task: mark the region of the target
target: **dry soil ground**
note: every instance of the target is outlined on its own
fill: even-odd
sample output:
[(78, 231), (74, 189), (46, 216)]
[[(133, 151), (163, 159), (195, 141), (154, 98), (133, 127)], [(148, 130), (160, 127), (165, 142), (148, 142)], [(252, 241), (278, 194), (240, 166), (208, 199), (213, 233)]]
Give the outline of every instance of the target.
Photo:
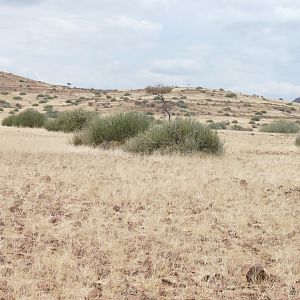
[[(198, 156), (186, 157), (176, 156), (162, 156), (142, 157), (128, 155), (118, 150), (114, 151), (73, 147), (68, 143), (69, 135), (50, 133), (42, 129), (0, 128), (0, 299), (9, 299), (191, 299), (300, 299), (300, 152), (294, 144), (295, 135), (285, 135), (226, 131), (219, 133), (226, 142), (227, 150), (223, 157)], [(249, 284), (245, 276), (250, 266), (256, 263), (262, 264), (269, 277), (259, 284)]]

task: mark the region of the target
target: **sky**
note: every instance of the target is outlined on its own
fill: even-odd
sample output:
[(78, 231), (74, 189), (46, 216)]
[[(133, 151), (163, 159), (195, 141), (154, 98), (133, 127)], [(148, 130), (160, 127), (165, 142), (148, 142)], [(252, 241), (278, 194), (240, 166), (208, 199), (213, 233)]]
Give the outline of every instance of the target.
[(300, 97), (300, 0), (294, 0), (124, 0), (0, 0), (0, 70), (55, 84), (65, 84), (70, 81), (76, 87), (110, 88), (140, 88), (155, 84), (217, 88), (290, 100)]

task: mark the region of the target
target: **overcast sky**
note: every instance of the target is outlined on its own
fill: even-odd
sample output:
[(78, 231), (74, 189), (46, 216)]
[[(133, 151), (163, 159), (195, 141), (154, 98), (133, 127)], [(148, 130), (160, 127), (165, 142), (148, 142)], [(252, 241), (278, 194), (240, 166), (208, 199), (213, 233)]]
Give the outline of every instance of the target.
[(0, 0), (0, 70), (14, 73), (47, 82), (65, 84), (70, 81), (74, 86), (101, 88), (135, 88), (157, 83), (176, 85), (188, 85), (227, 89), (278, 98), (292, 100), (300, 95), (300, 0), (111, 0)]

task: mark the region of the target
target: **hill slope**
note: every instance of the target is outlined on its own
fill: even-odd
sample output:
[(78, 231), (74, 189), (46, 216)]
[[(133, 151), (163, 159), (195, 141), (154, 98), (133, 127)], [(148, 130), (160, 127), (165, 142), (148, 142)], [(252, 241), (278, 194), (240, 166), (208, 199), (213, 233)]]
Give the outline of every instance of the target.
[[(99, 90), (91, 89), (71, 88), (59, 85), (53, 85), (42, 82), (29, 79), (9, 73), (0, 72), (0, 118), (9, 114), (32, 107), (40, 111), (50, 112), (52, 117), (58, 112), (80, 108), (95, 111), (104, 114), (122, 111), (139, 111), (144, 112), (157, 118), (163, 118), (161, 103), (155, 99), (155, 95), (149, 94), (143, 89), (137, 90)], [(299, 120), (300, 116), (300, 106), (296, 103), (292, 105), (283, 101), (267, 99), (261, 96), (249, 95), (218, 89), (175, 87), (171, 93), (164, 95), (172, 108), (172, 116), (187, 117), (191, 116), (196, 118), (203, 122), (210, 121), (218, 122), (222, 121), (227, 122), (237, 121), (240, 125), (250, 128), (257, 128), (261, 123), (249, 124), (250, 120), (254, 115), (258, 115), (261, 122), (268, 122), (275, 119), (284, 119)]]

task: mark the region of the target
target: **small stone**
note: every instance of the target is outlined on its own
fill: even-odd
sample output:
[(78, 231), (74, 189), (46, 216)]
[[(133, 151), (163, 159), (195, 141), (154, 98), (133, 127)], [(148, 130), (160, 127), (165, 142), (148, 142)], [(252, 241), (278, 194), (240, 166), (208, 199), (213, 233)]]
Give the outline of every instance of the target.
[(102, 290), (97, 288), (95, 288), (91, 290), (87, 296), (86, 299), (87, 300), (100, 299), (102, 296)]
[(46, 182), (47, 183), (51, 182), (51, 177), (48, 175), (44, 175), (46, 176), (41, 176), (41, 178), (40, 178), (42, 182)]
[(113, 209), (115, 212), (119, 212), (121, 210), (120, 206), (116, 205), (113, 207)]
[(240, 186), (245, 187), (249, 186), (248, 185), (247, 181), (243, 179), (239, 181)]

